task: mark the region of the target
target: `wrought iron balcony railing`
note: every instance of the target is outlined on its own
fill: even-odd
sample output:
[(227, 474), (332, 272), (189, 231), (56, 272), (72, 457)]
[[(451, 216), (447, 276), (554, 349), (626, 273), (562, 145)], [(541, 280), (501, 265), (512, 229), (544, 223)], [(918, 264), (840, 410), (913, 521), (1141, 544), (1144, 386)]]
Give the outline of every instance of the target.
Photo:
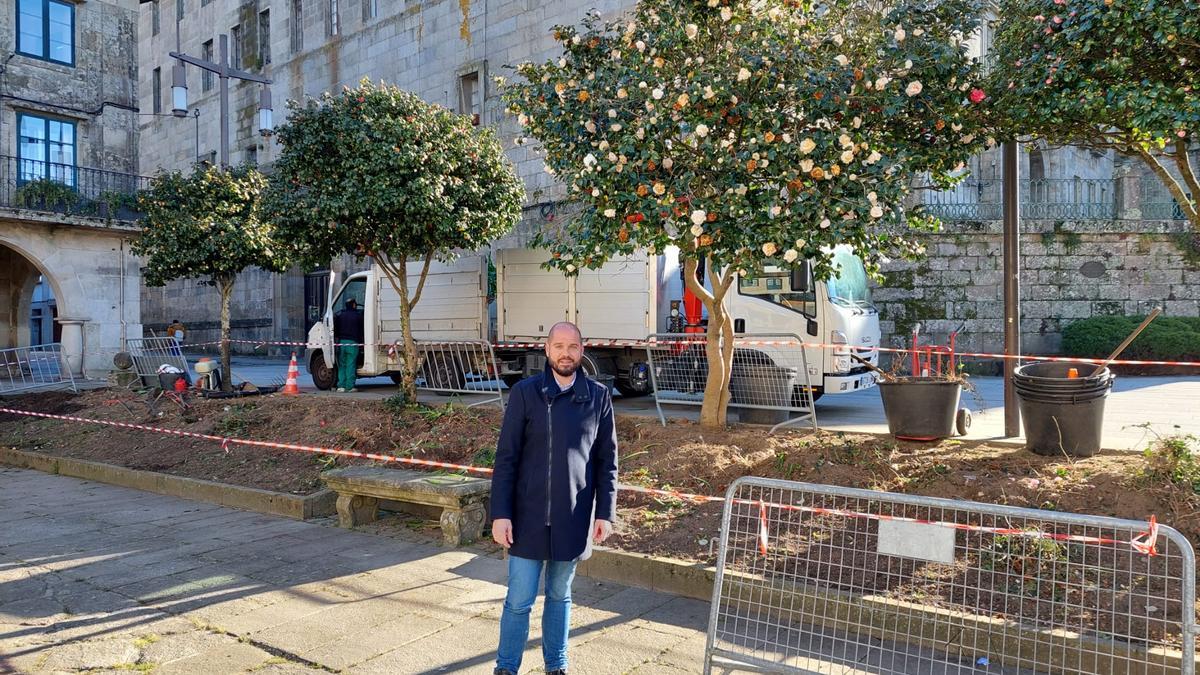
[(46, 211), (78, 216), (118, 220), (137, 220), (136, 197), (138, 191), (148, 187), (150, 179), (138, 175), (0, 155), (0, 206), (39, 211)]

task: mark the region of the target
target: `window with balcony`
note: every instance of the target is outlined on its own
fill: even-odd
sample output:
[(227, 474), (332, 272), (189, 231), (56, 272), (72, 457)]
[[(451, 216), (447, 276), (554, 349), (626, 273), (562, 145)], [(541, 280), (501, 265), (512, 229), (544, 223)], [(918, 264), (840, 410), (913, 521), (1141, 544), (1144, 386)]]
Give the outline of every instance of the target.
[(74, 65), (74, 48), (75, 8), (73, 3), (57, 0), (17, 0), (16, 32), (17, 40), (17, 52), (24, 55), (68, 65)]
[(20, 112), (18, 116), (18, 178), (21, 183), (42, 179), (47, 179), (72, 186), (76, 185), (76, 127), (74, 122)]

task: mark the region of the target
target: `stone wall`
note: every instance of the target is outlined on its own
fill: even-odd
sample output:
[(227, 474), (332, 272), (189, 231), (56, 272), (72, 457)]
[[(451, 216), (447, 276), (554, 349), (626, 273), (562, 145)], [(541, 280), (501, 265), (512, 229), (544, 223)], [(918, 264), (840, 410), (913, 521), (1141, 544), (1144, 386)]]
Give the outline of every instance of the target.
[[(1200, 259), (1194, 254), (1184, 254), (1179, 241), (1187, 230), (1185, 221), (1116, 220), (1067, 222), (1023, 221), (1021, 241), (1022, 352), (1029, 354), (1054, 353), (1060, 350), (1062, 329), (1073, 320), (1102, 315), (1140, 315), (1159, 305), (1168, 316), (1200, 316)], [(947, 223), (939, 234), (924, 235), (928, 256), (920, 262), (894, 262), (885, 269), (885, 282), (873, 292), (880, 311), (884, 346), (907, 346), (914, 323), (922, 323), (922, 342), (944, 343), (948, 333), (963, 324), (958, 343), (960, 350), (994, 353), (1003, 352), (1002, 224), (997, 221)]]

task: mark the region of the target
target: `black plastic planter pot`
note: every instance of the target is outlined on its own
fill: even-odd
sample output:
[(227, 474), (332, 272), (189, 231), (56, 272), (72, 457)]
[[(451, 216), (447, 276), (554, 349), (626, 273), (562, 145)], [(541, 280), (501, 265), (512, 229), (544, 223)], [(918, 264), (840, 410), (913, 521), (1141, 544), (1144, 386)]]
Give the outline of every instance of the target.
[(961, 389), (960, 382), (929, 378), (907, 378), (892, 382), (882, 381), (878, 384), (890, 433), (900, 439), (919, 440), (932, 440), (950, 437), (954, 434)]
[[(1014, 382), (1026, 438), (1026, 448), (1037, 454), (1082, 457), (1094, 455), (1100, 450), (1102, 442), (1102, 426), (1105, 401), (1114, 379), (1110, 371), (1093, 364), (1039, 363), (1020, 367), (1015, 371)], [(1077, 368), (1079, 377), (1067, 378), (1068, 368)]]

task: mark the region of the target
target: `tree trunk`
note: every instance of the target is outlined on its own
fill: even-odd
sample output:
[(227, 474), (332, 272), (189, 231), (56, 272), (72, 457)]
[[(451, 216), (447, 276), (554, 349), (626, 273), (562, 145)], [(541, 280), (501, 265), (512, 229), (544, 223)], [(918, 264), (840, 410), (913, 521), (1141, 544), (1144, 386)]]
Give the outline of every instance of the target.
[(723, 300), (734, 277), (732, 273), (716, 274), (707, 260), (705, 261), (713, 287), (712, 292), (702, 286), (695, 277), (700, 262), (690, 258), (685, 260), (685, 284), (691, 292), (700, 298), (708, 313), (708, 322), (706, 334), (706, 357), (708, 368), (704, 397), (700, 415), (700, 426), (705, 429), (722, 429), (726, 426), (727, 410), (731, 396), (730, 383), (734, 350), (732, 321), (724, 307)]
[(415, 381), (422, 365), (411, 327), (411, 318), (412, 310), (419, 301), (432, 259), (432, 251), (426, 254), (417, 287), (410, 298), (407, 275), (407, 256), (402, 256), (398, 261), (379, 254), (375, 258), (399, 296), (403, 339), (403, 350), (402, 354), (403, 370), (401, 377), (400, 389), (405, 401), (411, 405), (417, 402)]
[(220, 334), (221, 365), (222, 379), (221, 387), (224, 392), (232, 391), (231, 347), (230, 340), (230, 310), (231, 298), (235, 277), (230, 277), (217, 278), (217, 282), (221, 297), (220, 319), (221, 323)]

